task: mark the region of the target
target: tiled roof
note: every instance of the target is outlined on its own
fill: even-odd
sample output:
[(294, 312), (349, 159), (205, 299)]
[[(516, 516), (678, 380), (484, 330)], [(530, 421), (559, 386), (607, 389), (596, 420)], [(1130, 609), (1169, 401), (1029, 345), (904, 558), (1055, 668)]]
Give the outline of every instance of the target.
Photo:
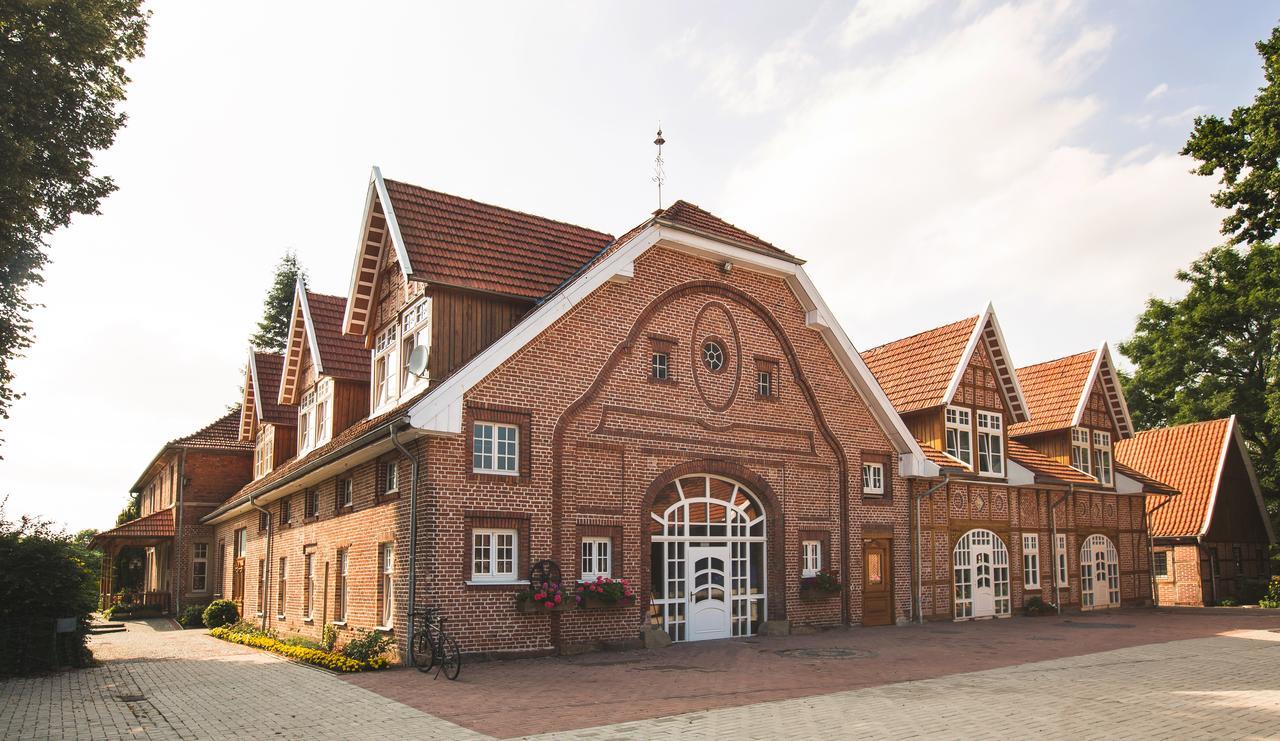
[(210, 449), (244, 451), (253, 451), (253, 443), (240, 441), (239, 428), (241, 409), (239, 405), (209, 425), (189, 435), (170, 441), (166, 447), (173, 447), (193, 449)]
[(1149, 501), (1151, 535), (1158, 537), (1194, 536), (1202, 534), (1210, 501), (1218, 475), (1218, 468), (1231, 420), (1227, 418), (1138, 432), (1133, 438), (1118, 441), (1115, 446), (1116, 461), (1174, 487), (1180, 494), (1170, 499), (1154, 498)]
[(1030, 471), (1035, 475), (1037, 483), (1071, 483), (1096, 487), (1100, 485), (1094, 478), (1043, 454), (1039, 451), (1014, 440), (1009, 440), (1007, 446), (1008, 457)]
[(411, 273), (428, 281), (535, 300), (550, 292), (613, 241), (611, 235), (581, 227), (438, 192), (388, 179), (384, 181), (411, 265)]
[(1117, 461), (1113, 463), (1116, 473), (1124, 475), (1139, 482), (1143, 486), (1143, 491), (1150, 494), (1171, 495), (1177, 495), (1178, 491), (1175, 488), (1141, 473), (1136, 470)]
[(927, 460), (937, 465), (941, 468), (962, 471), (968, 470), (961, 462), (947, 455), (943, 452), (917, 439), (919, 445)]
[(664, 221), (715, 237), (738, 243), (749, 248), (798, 263), (804, 263), (800, 259), (746, 231), (717, 217), (694, 204), (682, 200), (678, 200), (655, 216), (660, 222)]
[(255, 352), (254, 357), (257, 379), (257, 388), (254, 401), (264, 422), (276, 424), (296, 425), (296, 408), (279, 404), (278, 397), (284, 359), (283, 355), (273, 353)]
[(343, 334), (343, 325), (346, 297), (316, 293), (307, 290), (307, 303), (325, 376), (349, 380), (368, 381), (370, 377), (370, 352), (365, 349), (362, 336)]
[(106, 540), (132, 538), (156, 538), (173, 537), (175, 533), (174, 517), (172, 507), (127, 522), (112, 529), (99, 533), (93, 537), (91, 544), (95, 546)]
[(1029, 407), (1030, 421), (1010, 425), (1008, 433), (1014, 437), (1070, 427), (1096, 356), (1093, 350), (1018, 369), (1017, 374)]
[(898, 412), (905, 413), (942, 404), (946, 390), (959, 364), (979, 317), (975, 316), (860, 352), (861, 356)]

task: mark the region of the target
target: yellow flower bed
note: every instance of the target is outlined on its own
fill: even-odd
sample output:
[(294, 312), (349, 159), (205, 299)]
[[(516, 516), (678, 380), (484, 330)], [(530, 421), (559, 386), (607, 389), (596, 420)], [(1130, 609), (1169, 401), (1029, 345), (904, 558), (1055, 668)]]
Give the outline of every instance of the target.
[(270, 651), (291, 659), (345, 673), (386, 668), (390, 662), (384, 657), (377, 657), (366, 662), (361, 662), (338, 653), (313, 649), (301, 646), (292, 646), (266, 636), (235, 632), (225, 627), (211, 629), (209, 634), (220, 639), (239, 644)]

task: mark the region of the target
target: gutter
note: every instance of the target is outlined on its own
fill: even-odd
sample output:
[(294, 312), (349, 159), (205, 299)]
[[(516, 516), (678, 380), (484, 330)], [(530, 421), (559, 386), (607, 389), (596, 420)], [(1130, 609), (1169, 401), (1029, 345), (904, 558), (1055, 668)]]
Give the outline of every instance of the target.
[(401, 442), (397, 436), (397, 427), (393, 424), (390, 429), (390, 438), (393, 445), (404, 457), (409, 459), (411, 466), (409, 519), (409, 549), (406, 630), (407, 640), (411, 643), (414, 639), (414, 625), (416, 612), (416, 566), (417, 524), (417, 502), (419, 471), (419, 461)]
[(271, 550), (274, 527), (273, 517), (269, 511), (256, 503), (256, 498), (262, 494), (258, 493), (250, 496), (248, 504), (253, 508), (266, 515), (267, 519), (267, 536), (264, 560), (262, 598), (263, 604), (258, 604), (262, 614), (262, 621), (261, 630), (267, 631), (267, 623), (269, 612), (267, 607), (269, 591), (272, 557)]
[(920, 543), (921, 539), (921, 520), (920, 509), (922, 500), (948, 484), (951, 472), (944, 470), (942, 479), (940, 482), (914, 497), (916, 505), (914, 509), (916, 534), (914, 546), (915, 554), (915, 604), (918, 624), (924, 624), (922, 601), (922, 556)]

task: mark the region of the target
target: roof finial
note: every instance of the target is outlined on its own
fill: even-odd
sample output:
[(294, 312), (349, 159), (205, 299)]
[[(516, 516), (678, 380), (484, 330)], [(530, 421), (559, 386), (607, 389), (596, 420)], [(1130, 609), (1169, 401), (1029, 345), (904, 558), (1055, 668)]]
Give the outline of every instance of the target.
[(655, 174), (652, 179), (657, 184), (658, 206), (658, 211), (662, 211), (662, 186), (665, 179), (665, 174), (662, 153), (662, 147), (665, 143), (661, 128), (660, 121), (659, 125), (654, 143), (657, 147), (657, 154), (655, 160)]

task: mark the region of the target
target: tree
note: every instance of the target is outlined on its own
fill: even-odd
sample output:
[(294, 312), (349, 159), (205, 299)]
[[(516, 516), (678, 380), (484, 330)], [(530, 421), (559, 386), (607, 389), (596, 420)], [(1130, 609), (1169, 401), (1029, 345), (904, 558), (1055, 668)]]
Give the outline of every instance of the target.
[(263, 316), (256, 332), (250, 337), (250, 342), (257, 350), (280, 353), (286, 349), (287, 339), (296, 284), (300, 276), (305, 281), (306, 273), (300, 265), (295, 254), (290, 251), (285, 254), (277, 265), (273, 281), (265, 300)]
[(122, 525), (141, 516), (140, 513), (140, 495), (136, 493), (129, 494), (127, 503), (117, 517), (116, 526)]
[(1262, 58), (1265, 84), (1259, 91), (1252, 105), (1236, 107), (1227, 121), (1215, 115), (1197, 117), (1190, 137), (1181, 153), (1196, 158), (1201, 164), (1192, 171), (1205, 177), (1220, 173), (1220, 181), (1224, 187), (1212, 196), (1212, 204), (1231, 211), (1222, 221), (1222, 230), (1234, 245), (1270, 241), (1280, 229), (1280, 25), (1268, 39), (1257, 43), (1256, 48)]
[(1256, 466), (1264, 491), (1272, 495), (1267, 506), (1275, 514), (1280, 507), (1274, 495), (1280, 488), (1280, 336), (1280, 248), (1266, 243), (1243, 249), (1227, 245), (1213, 248), (1176, 276), (1189, 287), (1185, 297), (1175, 301), (1150, 298), (1131, 339), (1118, 345), (1121, 352), (1132, 360), (1137, 370), (1126, 380), (1125, 391), (1136, 426), (1142, 429), (1236, 415)]
[(33, 341), (27, 288), (42, 281), (47, 235), (68, 224), (74, 214), (97, 214), (100, 200), (116, 188), (110, 176), (92, 174), (93, 154), (110, 146), (127, 117), (116, 110), (129, 80), (122, 65), (142, 55), (149, 15), (141, 10), (141, 0), (14, 0), (0, 5), (0, 419), (7, 419), (9, 407), (17, 399), (10, 362)]

